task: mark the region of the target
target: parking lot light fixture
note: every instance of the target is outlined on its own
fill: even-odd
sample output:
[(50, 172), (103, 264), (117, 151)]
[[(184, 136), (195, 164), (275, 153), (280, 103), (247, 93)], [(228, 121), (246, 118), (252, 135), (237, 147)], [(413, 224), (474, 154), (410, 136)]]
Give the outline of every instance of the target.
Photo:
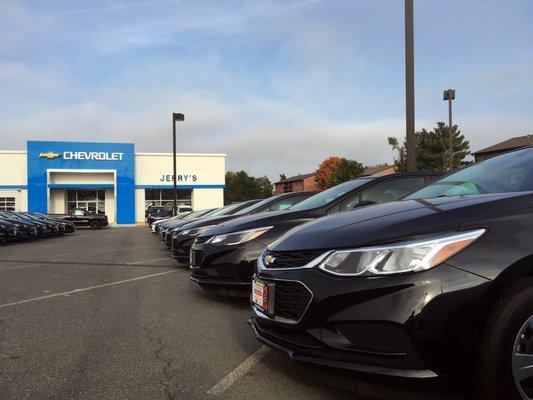
[(180, 113), (172, 113), (173, 133), (173, 216), (177, 216), (177, 163), (176, 142), (176, 121), (184, 121), (184, 114)]
[(455, 98), (455, 90), (451, 89), (443, 91), (443, 100), (448, 102), (449, 119), (448, 130), (448, 139), (449, 143), (448, 147), (449, 157), (449, 171), (453, 170), (453, 149), (452, 118), (452, 102)]

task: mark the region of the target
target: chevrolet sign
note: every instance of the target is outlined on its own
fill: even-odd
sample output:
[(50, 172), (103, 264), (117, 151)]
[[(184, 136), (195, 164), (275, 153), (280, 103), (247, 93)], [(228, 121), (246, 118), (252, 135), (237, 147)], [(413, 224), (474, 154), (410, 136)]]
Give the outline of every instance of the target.
[[(64, 160), (85, 160), (108, 161), (122, 161), (124, 153), (118, 152), (91, 152), (65, 151), (62, 155)], [(54, 159), (61, 157), (61, 154), (50, 151), (39, 153), (39, 158)]]
[(63, 154), (63, 158), (66, 160), (87, 160), (108, 161), (122, 161), (124, 153), (118, 152), (81, 152), (65, 151)]

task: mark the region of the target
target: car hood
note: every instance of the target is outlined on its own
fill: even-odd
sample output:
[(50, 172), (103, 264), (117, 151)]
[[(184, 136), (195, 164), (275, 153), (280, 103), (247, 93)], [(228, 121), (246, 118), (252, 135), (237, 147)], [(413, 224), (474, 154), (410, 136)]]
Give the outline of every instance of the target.
[(286, 210), (288, 211), (273, 211), (239, 217), (229, 221), (221, 223), (205, 232), (206, 235), (217, 235), (261, 227), (273, 225), (291, 220), (297, 220), (307, 218), (309, 217), (309, 210), (292, 211)]
[(190, 222), (180, 228), (184, 229), (183, 230), (187, 229), (191, 229), (198, 228), (206, 226), (215, 225), (228, 221), (238, 218), (240, 216), (232, 215), (225, 215), (223, 216), (217, 216), (213, 217), (203, 218), (199, 220), (190, 220)]
[(527, 207), (533, 206), (533, 193), (513, 193), (436, 198), (432, 199), (407, 200), (372, 206), (319, 218), (292, 229), (269, 246), (272, 250), (279, 251), (344, 248), (375, 245), (393, 242), (433, 233), (458, 230), (464, 224), (472, 225), (475, 221)]

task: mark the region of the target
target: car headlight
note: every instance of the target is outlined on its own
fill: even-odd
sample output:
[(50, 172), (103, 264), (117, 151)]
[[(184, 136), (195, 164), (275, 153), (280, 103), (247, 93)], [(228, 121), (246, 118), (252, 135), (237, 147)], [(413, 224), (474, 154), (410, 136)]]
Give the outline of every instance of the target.
[(193, 236), (193, 237), (197, 236), (201, 233), (210, 228), (214, 227), (216, 225), (208, 225), (210, 226), (206, 226), (192, 229), (185, 229), (178, 233), (179, 236)]
[(242, 231), (219, 235), (213, 236), (207, 243), (219, 246), (224, 246), (235, 245), (243, 243), (254, 239), (260, 236), (272, 228), (272, 226), (269, 226)]
[(333, 251), (317, 266), (322, 270), (331, 274), (346, 276), (375, 275), (385, 275), (415, 272), (427, 270), (440, 264), (471, 244), (486, 232), (485, 228), (475, 230), (410, 241), (388, 246), (380, 246), (356, 249)]

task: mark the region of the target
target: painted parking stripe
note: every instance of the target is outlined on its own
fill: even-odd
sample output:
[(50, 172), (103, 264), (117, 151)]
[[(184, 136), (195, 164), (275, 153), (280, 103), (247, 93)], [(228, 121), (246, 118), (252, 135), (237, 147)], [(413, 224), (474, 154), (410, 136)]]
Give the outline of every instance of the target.
[(223, 393), (229, 389), (234, 383), (247, 373), (250, 369), (270, 352), (269, 348), (265, 346), (262, 346), (253, 354), (240, 364), (240, 365), (227, 375), (207, 392), (207, 394), (214, 395), (219, 395)]
[(17, 265), (16, 266), (0, 267), (0, 271), (7, 270), (19, 269), (24, 268), (34, 267), (38, 266), (42, 266), (45, 264), (39, 263), (35, 263), (35, 264)]
[(18, 305), (47, 299), (56, 297), (67, 296), (72, 294), (84, 292), (100, 288), (117, 285), (130, 282), (141, 280), (145, 279), (177, 272), (179, 270), (172, 270), (143, 276), (124, 280), (93, 286), (85, 288), (81, 288), (66, 292), (58, 293), (24, 300), (3, 304), (0, 305), (0, 308), (5, 308)]
[(144, 263), (149, 262), (159, 261), (166, 260), (170, 260), (173, 258), (169, 257), (164, 257), (166, 258), (160, 258), (147, 260), (143, 260), (139, 261), (131, 262), (126, 263), (126, 265), (131, 265)]

